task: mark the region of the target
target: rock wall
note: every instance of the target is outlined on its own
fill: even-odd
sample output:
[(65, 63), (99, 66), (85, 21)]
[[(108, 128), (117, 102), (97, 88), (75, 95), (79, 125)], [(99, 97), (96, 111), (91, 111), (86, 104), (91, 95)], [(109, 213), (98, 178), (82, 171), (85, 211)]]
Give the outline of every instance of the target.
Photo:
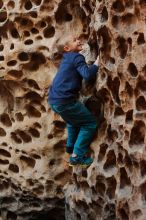
[(95, 220), (146, 220), (145, 204), (146, 172), (146, 153), (145, 149), (146, 143), (145, 135), (146, 131), (146, 102), (145, 98), (146, 92), (146, 45), (145, 41), (146, 1), (127, 0), (103, 1), (96, 1), (92, 22), (94, 29), (97, 33), (100, 52), (100, 68), (96, 86), (98, 93), (104, 99), (104, 112), (105, 120), (100, 129), (97, 137), (91, 145), (95, 158), (94, 163), (86, 170), (79, 168), (73, 170), (73, 182), (66, 187), (67, 210), (66, 214), (68, 219)]
[(31, 0), (18, 1), (8, 0), (0, 1), (0, 192), (0, 213), (2, 220), (7, 219), (19, 220), (24, 219), (49, 219), (64, 219), (64, 194), (62, 189), (64, 185), (69, 180), (70, 173), (65, 170), (62, 161), (66, 139), (65, 124), (61, 119), (50, 110), (47, 101), (47, 90), (56, 72), (60, 58), (58, 47), (69, 33), (74, 34), (80, 34), (82, 31), (86, 35), (88, 31), (89, 18), (83, 21), (86, 16), (78, 1), (69, 2), (65, 0), (63, 1)]
[[(145, 165), (145, 126), (146, 104), (145, 98), (146, 84), (146, 59), (144, 55), (146, 51), (145, 37), (146, 5), (146, 0), (117, 0), (113, 1), (77, 0), (72, 1), (62, 0), (25, 0), (21, 1), (8, 0), (0, 1), (0, 124), (0, 188), (1, 192), (0, 199), (0, 215), (2, 220), (7, 219), (19, 220), (26, 219), (48, 219), (53, 220), (64, 219), (64, 211), (67, 220), (85, 219), (114, 220), (146, 220), (145, 201), (145, 176), (146, 172)], [(105, 120), (98, 132), (97, 136), (91, 145), (94, 162), (86, 171), (80, 168), (70, 169), (64, 166), (64, 151), (66, 139), (65, 123), (56, 115), (50, 109), (47, 102), (47, 89), (50, 85), (58, 66), (61, 56), (59, 49), (60, 44), (65, 40), (68, 34), (82, 35), (85, 41), (83, 53), (86, 57), (88, 63), (92, 63), (98, 52), (97, 39), (99, 44), (100, 58), (100, 68), (96, 85), (90, 89), (85, 88), (85, 95), (92, 94), (93, 90), (98, 96), (102, 97), (104, 104), (104, 114)]]

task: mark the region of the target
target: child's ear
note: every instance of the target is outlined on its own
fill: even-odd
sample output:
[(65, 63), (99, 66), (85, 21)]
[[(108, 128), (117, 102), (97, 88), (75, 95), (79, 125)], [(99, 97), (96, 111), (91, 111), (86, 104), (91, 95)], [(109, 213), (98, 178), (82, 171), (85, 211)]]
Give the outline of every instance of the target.
[(64, 46), (63, 50), (64, 48), (64, 52), (65, 50), (66, 52), (70, 51), (70, 48), (68, 46)]

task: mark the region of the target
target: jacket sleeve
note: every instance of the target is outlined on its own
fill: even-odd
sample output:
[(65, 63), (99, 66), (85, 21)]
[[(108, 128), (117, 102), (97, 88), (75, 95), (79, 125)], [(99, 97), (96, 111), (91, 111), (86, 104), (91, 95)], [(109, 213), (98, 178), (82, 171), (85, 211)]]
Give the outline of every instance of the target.
[(75, 55), (74, 61), (74, 65), (76, 69), (79, 73), (85, 80), (89, 80), (94, 77), (95, 77), (98, 70), (98, 66), (94, 65), (94, 64), (89, 66), (88, 68), (88, 64), (87, 66), (84, 56), (80, 54), (79, 53), (76, 57)]

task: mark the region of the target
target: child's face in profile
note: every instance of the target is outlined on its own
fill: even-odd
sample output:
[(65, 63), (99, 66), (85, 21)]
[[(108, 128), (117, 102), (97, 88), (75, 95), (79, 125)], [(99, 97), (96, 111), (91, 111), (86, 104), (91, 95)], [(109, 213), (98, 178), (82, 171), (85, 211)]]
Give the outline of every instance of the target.
[(81, 40), (77, 37), (71, 37), (65, 45), (64, 47), (64, 51), (67, 52), (78, 52), (82, 50), (82, 44)]

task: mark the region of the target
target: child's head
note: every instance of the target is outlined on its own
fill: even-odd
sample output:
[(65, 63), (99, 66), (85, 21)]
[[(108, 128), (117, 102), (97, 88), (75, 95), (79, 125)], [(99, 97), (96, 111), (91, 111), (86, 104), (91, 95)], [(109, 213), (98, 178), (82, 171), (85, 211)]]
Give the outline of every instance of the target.
[(75, 36), (71, 36), (69, 37), (68, 37), (67, 41), (65, 43), (63, 48), (64, 52), (78, 52), (82, 50), (82, 44), (80, 39), (78, 38), (80, 37)]
[(80, 39), (78, 38), (80, 37), (74, 36), (68, 35), (70, 36), (65, 37), (67, 38), (61, 39), (61, 41), (58, 46), (58, 50), (62, 53), (63, 52), (78, 52), (82, 50), (82, 45), (83, 45)]

